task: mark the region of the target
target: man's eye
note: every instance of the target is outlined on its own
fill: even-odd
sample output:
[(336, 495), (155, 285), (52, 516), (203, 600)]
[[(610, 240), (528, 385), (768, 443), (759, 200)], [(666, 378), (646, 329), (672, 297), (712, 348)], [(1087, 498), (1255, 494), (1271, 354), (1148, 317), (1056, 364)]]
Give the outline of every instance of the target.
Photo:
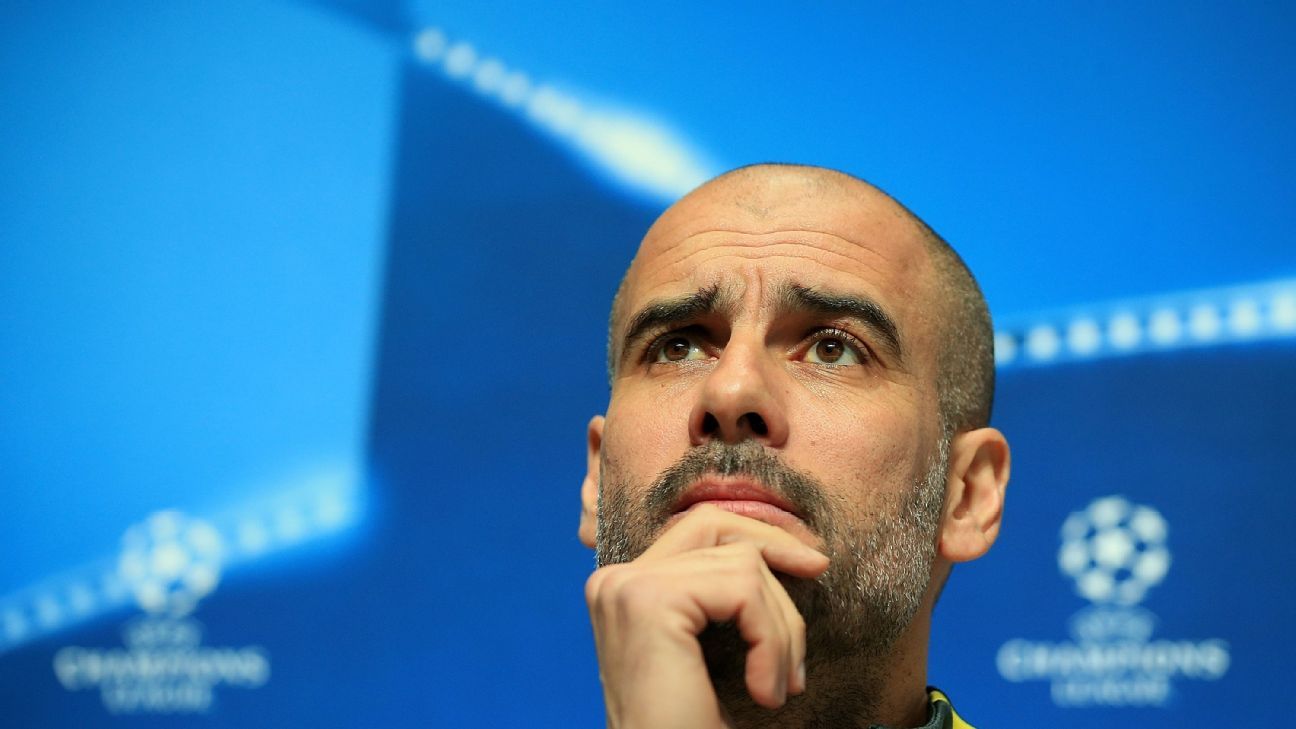
[(858, 365), (862, 360), (858, 348), (841, 336), (826, 335), (811, 344), (805, 355), (806, 361), (815, 364), (844, 365)]
[(662, 339), (655, 347), (656, 351), (652, 359), (654, 363), (675, 362), (704, 359), (705, 355), (700, 346), (692, 338), (682, 335), (670, 335)]

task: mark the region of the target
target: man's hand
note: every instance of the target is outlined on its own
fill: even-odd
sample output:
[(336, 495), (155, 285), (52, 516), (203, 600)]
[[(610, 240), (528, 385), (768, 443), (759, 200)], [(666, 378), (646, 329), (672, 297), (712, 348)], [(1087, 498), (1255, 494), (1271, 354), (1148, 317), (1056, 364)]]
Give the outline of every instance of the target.
[(603, 567), (590, 576), (585, 590), (595, 634), (609, 727), (724, 727), (723, 714), (711, 684), (697, 637), (710, 622), (732, 621), (749, 646), (744, 678), (750, 695), (759, 705), (777, 709), (789, 695), (804, 692), (805, 623), (771, 569), (801, 578), (815, 578), (828, 567), (828, 558), (779, 528), (705, 504), (690, 511), (634, 562)]

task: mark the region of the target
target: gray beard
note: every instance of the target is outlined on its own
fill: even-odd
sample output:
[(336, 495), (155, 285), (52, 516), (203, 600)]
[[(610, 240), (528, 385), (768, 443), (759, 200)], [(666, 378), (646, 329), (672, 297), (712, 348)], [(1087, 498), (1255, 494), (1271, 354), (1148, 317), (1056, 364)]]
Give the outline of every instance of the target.
[(718, 698), (732, 720), (743, 726), (850, 726), (876, 713), (878, 694), (892, 649), (915, 616), (929, 582), (948, 469), (949, 438), (943, 438), (925, 476), (906, 493), (879, 497), (867, 512), (832, 494), (816, 479), (794, 470), (754, 440), (731, 445), (716, 440), (691, 450), (645, 489), (623, 477), (615, 460), (605, 454), (601, 467), (596, 555), (599, 566), (632, 561), (645, 551), (660, 534), (681, 492), (705, 474), (749, 476), (789, 501), (812, 532), (818, 535), (831, 562), (824, 574), (812, 581), (776, 574), (807, 624), (807, 693), (793, 698), (779, 711), (764, 710), (750, 699), (744, 680), (746, 644), (731, 623), (712, 624), (698, 636)]

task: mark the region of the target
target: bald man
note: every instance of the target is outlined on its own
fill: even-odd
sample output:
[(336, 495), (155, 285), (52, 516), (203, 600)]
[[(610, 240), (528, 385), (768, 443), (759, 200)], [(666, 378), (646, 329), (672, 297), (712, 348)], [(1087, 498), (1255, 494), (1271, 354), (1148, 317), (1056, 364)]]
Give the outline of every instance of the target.
[(1009, 470), (1009, 449), (1003, 434), (988, 426), (993, 388), (992, 329), (983, 296), (960, 257), (923, 222), (879, 189), (841, 172), (805, 166), (761, 165), (738, 169), (705, 184), (668, 209), (647, 232), (613, 303), (609, 337), (610, 403), (588, 426), (588, 471), (582, 486), (581, 540), (596, 550), (598, 566), (586, 585), (610, 727), (965, 727), (943, 694), (927, 686), (926, 665), (932, 608), (953, 564), (984, 555), (997, 537)]

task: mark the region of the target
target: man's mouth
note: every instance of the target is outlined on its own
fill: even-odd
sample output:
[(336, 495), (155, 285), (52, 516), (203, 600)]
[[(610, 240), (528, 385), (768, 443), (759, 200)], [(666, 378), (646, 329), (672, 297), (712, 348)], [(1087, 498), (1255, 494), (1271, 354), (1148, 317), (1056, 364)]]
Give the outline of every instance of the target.
[(678, 515), (704, 504), (709, 504), (724, 510), (777, 526), (785, 527), (802, 522), (802, 516), (790, 502), (776, 492), (750, 479), (726, 477), (706, 476), (685, 490), (675, 504), (672, 513)]

